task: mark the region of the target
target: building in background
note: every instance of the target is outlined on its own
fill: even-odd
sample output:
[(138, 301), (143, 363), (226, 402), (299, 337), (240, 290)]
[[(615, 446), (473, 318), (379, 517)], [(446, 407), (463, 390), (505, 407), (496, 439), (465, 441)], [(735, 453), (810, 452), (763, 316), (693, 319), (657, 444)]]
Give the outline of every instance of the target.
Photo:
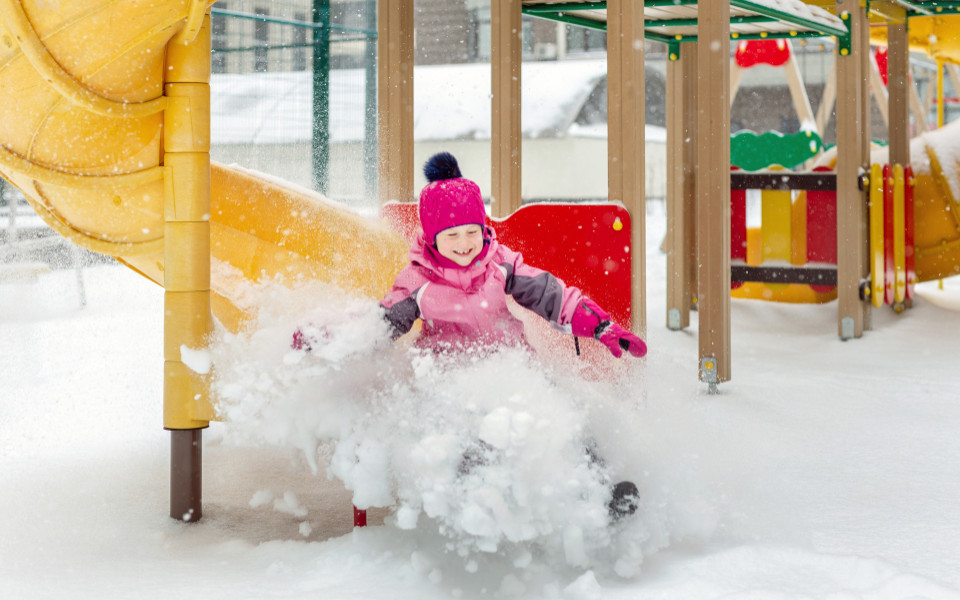
[[(367, 32), (376, 32), (376, 0), (220, 0), (214, 7), (212, 21), (213, 71), (217, 73), (238, 73), (309, 70), (313, 60), (314, 22), (323, 22), (324, 16), (315, 8), (328, 9), (331, 31), (330, 67), (334, 69), (362, 67), (366, 56)], [(488, 62), (490, 55), (490, 0), (417, 0), (415, 7), (415, 65)], [(588, 56), (605, 55), (606, 35), (602, 32), (524, 16), (523, 21), (524, 60), (564, 60)], [(259, 21), (236, 15), (256, 15), (264, 18)]]

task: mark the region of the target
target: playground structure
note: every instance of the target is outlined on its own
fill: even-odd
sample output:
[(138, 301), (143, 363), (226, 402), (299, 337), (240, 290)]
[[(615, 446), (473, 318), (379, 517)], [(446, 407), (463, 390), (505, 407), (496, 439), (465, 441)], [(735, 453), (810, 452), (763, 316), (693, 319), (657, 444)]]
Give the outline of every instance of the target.
[[(146, 3), (42, 2), (1, 0), (0, 88), (6, 101), (0, 124), (0, 173), (21, 190), (48, 225), (77, 245), (112, 256), (165, 288), (164, 427), (171, 431), (171, 516), (188, 521), (200, 518), (200, 432), (215, 415), (206, 380), (181, 362), (181, 348), (203, 347), (217, 317), (230, 329), (239, 328), (255, 307), (244, 306), (244, 287), (266, 278), (315, 278), (343, 285), (368, 296), (382, 295), (405, 260), (406, 242), (385, 225), (364, 219), (309, 192), (299, 191), (244, 171), (209, 164), (210, 2), (191, 0)], [(648, 38), (668, 44), (672, 60), (668, 63), (668, 326), (686, 328), (693, 297), (699, 307), (699, 374), (712, 387), (730, 379), (730, 291), (736, 266), (751, 266), (748, 254), (737, 254), (746, 265), (731, 264), (731, 183), (741, 177), (730, 173), (730, 55), (712, 50), (732, 40), (836, 36), (838, 50), (836, 80), (838, 150), (833, 175), (797, 176), (764, 172), (767, 183), (737, 183), (775, 188), (805, 180), (806, 207), (829, 205), (825, 192), (834, 195), (836, 221), (807, 219), (805, 229), (831, 230), (836, 241), (832, 258), (829, 232), (806, 244), (807, 260), (833, 262), (841, 339), (861, 336), (873, 305), (860, 299), (868, 280), (874, 304), (888, 286), (870, 268), (867, 245), (869, 181), (859, 176), (868, 167), (868, 20), (884, 20), (888, 45), (891, 164), (910, 166), (907, 69), (908, 25), (938, 7), (954, 11), (954, 2), (874, 2), (870, 10), (854, 1), (832, 2), (782, 2), (783, 10), (746, 0), (572, 2), (504, 0), (492, 3), (492, 213), (503, 219), (520, 207), (520, 17), (524, 13), (608, 31), (608, 198), (623, 206), (624, 218), (598, 221), (630, 239), (629, 284), (622, 292), (633, 331), (646, 334), (643, 150), (643, 41)], [(415, 199), (412, 139), (413, 0), (381, 0), (378, 5), (379, 196), (382, 202)], [(914, 178), (916, 269), (919, 280), (956, 274), (960, 268), (956, 170), (940, 165), (932, 142)], [(906, 233), (893, 247), (892, 293), (908, 300), (910, 243)], [(773, 195), (772, 221), (781, 222), (798, 209)], [(769, 260), (788, 261), (782, 241), (770, 244)], [(827, 190), (810, 186), (810, 177), (833, 181)], [(906, 223), (909, 210), (893, 203), (892, 213)]]

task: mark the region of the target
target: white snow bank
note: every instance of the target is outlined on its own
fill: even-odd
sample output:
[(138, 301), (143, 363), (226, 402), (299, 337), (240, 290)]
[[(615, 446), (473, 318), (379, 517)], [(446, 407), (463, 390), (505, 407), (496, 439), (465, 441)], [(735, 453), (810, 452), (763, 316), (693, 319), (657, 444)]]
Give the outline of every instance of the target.
[[(130, 270), (110, 266), (85, 269), (89, 304), (80, 310), (73, 271), (56, 271), (31, 284), (0, 284), (0, 598), (75, 600), (201, 598), (208, 600), (316, 599), (419, 600), (496, 597), (555, 598), (595, 596), (598, 584), (604, 600), (749, 598), (960, 599), (960, 574), (956, 568), (960, 530), (959, 371), (951, 366), (960, 333), (960, 277), (920, 285), (914, 308), (897, 315), (886, 309), (873, 311), (873, 328), (858, 340), (837, 341), (837, 305), (799, 306), (732, 300), (733, 379), (711, 397), (696, 380), (696, 312), (688, 332), (670, 332), (663, 328), (665, 264), (657, 249), (664, 231), (662, 210), (647, 213), (649, 355), (625, 386), (603, 385), (581, 402), (563, 403), (581, 393), (557, 375), (553, 387), (569, 389), (556, 403), (565, 415), (584, 411), (612, 470), (637, 479), (644, 499), (638, 524), (609, 533), (621, 541), (648, 528), (640, 569), (629, 579), (615, 574), (616, 566), (570, 567), (547, 538), (524, 543), (502, 542), (496, 554), (474, 551), (465, 559), (422, 507), (405, 520), (399, 511), (382, 525), (351, 532), (350, 491), (324, 477), (332, 448), (322, 444), (315, 475), (307, 464), (297, 434), (316, 441), (320, 434), (290, 420), (295, 413), (323, 422), (334, 414), (316, 416), (277, 402), (278, 380), (310, 372), (307, 355), (295, 365), (284, 364), (290, 330), (300, 317), (324, 306), (325, 294), (282, 295), (259, 333), (267, 366), (255, 364), (250, 343), (239, 337), (226, 365), (236, 369), (236, 382), (265, 388), (278, 424), (271, 433), (267, 412), (247, 421), (269, 425), (244, 441), (241, 423), (213, 423), (204, 433), (204, 517), (189, 526), (169, 519), (169, 434), (162, 429), (163, 290)], [(343, 411), (346, 435), (378, 421), (343, 408), (352, 397), (376, 397), (380, 360), (366, 362), (370, 384), (360, 377), (361, 355), (343, 355), (321, 392), (359, 380), (337, 397), (322, 397), (314, 408)], [(508, 386), (510, 376), (525, 395), (548, 375), (528, 375), (522, 360), (506, 372), (471, 380), (469, 364), (457, 376), (475, 386)], [(442, 466), (449, 455), (444, 437), (424, 445), (423, 461)], [(530, 410), (502, 403), (525, 436), (509, 443), (535, 439), (519, 413), (539, 414), (535, 399)], [(386, 353), (384, 366), (415, 371), (411, 355)], [(422, 367), (425, 389), (433, 369)], [(371, 521), (378, 524), (384, 512), (371, 511)], [(624, 572), (636, 566), (629, 551)], [(437, 405), (436, 389), (424, 401)]]
[[(640, 379), (600, 385), (555, 372), (522, 349), (510, 349), (449, 359), (391, 343), (378, 304), (313, 285), (293, 290), (266, 285), (261, 291), (267, 298), (255, 329), (241, 336), (225, 334), (212, 346), (221, 414), (225, 420), (224, 443), (297, 448), (313, 472), (328, 462), (327, 475), (343, 481), (358, 508), (389, 507), (394, 514), (387, 526), (409, 531), (458, 558), (461, 570), (492, 562), (505, 572), (513, 568), (509, 560), (499, 565), (497, 557), (535, 556), (544, 564), (561, 564), (629, 577), (635, 573), (644, 556), (667, 544), (672, 532), (688, 533), (703, 526), (702, 515), (689, 520), (682, 504), (640, 512), (644, 515), (611, 525), (608, 512), (611, 484), (626, 477), (642, 483), (643, 471), (624, 468), (623, 457), (635, 447), (626, 403), (610, 402), (610, 398), (626, 395), (627, 386), (643, 386)], [(312, 351), (290, 349), (292, 334), (298, 327), (311, 343)], [(603, 462), (589, 458), (586, 447), (594, 445)], [(646, 497), (654, 503), (660, 494), (652, 490)], [(442, 560), (423, 550), (432, 562)]]
[[(312, 76), (309, 71), (244, 74), (214, 74), (211, 78), (211, 144), (260, 144), (310, 141), (312, 133)], [(414, 70), (414, 140), (490, 139), (491, 79), (489, 63), (474, 64), (417, 66)], [(522, 124), (524, 136), (533, 138), (563, 135), (595, 87), (606, 75), (606, 60), (570, 61), (524, 63), (522, 70)], [(330, 71), (330, 134), (332, 143), (363, 140), (365, 74), (363, 68)]]

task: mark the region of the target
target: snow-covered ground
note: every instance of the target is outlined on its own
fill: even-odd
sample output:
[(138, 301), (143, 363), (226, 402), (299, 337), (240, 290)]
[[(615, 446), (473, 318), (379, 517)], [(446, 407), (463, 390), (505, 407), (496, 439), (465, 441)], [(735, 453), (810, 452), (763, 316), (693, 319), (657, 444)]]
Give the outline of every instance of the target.
[[(856, 341), (840, 342), (836, 334), (836, 304), (801, 306), (733, 300), (733, 379), (711, 397), (696, 379), (697, 331), (668, 332), (664, 322), (665, 259), (657, 250), (664, 228), (662, 208), (653, 204), (648, 218), (650, 353), (618, 382), (591, 383), (510, 352), (446, 367), (375, 339), (376, 326), (363, 304), (327, 290), (278, 291), (255, 336), (219, 339), (212, 351), (229, 420), (204, 432), (204, 519), (183, 525), (168, 517), (169, 434), (162, 429), (162, 289), (120, 266), (86, 269), (88, 306), (79, 309), (72, 270), (43, 275), (36, 284), (0, 284), (0, 598), (384, 598), (506, 597), (591, 599), (810, 598), (960, 598), (960, 371), (956, 363), (960, 330), (960, 281), (922, 284), (914, 309), (897, 316), (887, 309), (874, 312), (874, 329)], [(610, 528), (598, 516), (605, 487), (573, 451), (585, 422), (613, 476), (637, 480), (643, 499), (639, 514)], [(322, 357), (293, 352), (286, 346), (290, 329), (305, 318), (325, 320), (342, 309), (351, 328), (328, 319), (332, 341)], [(489, 440), (500, 454), (465, 476), (450, 476), (466, 439)], [(361, 504), (396, 498), (401, 510), (372, 509), (372, 527), (351, 531), (351, 495), (328, 471), (347, 478)], [(510, 510), (494, 511), (498, 498)]]

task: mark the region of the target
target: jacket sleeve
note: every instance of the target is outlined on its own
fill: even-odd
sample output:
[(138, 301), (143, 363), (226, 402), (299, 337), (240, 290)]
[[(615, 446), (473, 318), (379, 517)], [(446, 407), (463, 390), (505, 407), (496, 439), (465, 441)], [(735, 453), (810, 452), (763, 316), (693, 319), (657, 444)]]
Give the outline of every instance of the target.
[(425, 282), (408, 266), (397, 277), (391, 289), (380, 302), (385, 311), (384, 317), (391, 328), (391, 337), (394, 341), (411, 330), (414, 323), (421, 315), (417, 297), (418, 292)]
[(524, 263), (521, 254), (501, 245), (504, 259), (500, 264), (506, 276), (505, 292), (513, 297), (519, 305), (532, 311), (550, 322), (554, 328), (570, 333), (570, 322), (583, 293), (578, 288), (566, 285), (561, 279), (548, 272)]

